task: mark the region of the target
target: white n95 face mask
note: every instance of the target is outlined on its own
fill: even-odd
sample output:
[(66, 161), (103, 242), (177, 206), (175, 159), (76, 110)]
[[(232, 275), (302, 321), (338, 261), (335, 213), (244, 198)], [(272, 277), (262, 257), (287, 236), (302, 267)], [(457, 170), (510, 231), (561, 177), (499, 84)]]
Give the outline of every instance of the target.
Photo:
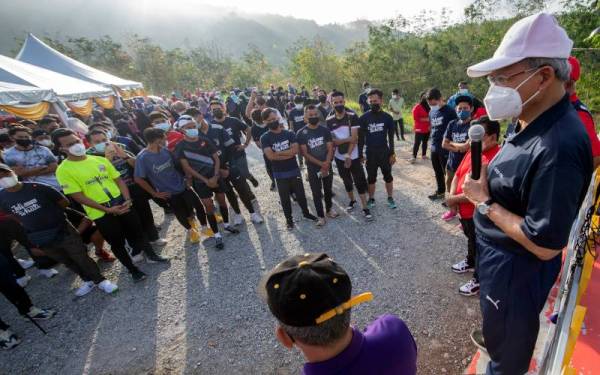
[(75, 156), (81, 156), (85, 155), (86, 151), (86, 150), (85, 146), (81, 143), (76, 143), (69, 147), (68, 152), (69, 150), (69, 153)]
[(489, 88), (484, 100), (484, 104), (489, 118), (496, 121), (518, 117), (521, 113), (524, 106), (540, 93), (539, 90), (523, 103), (518, 89), (539, 71), (539, 68), (515, 88), (500, 86), (492, 83)]

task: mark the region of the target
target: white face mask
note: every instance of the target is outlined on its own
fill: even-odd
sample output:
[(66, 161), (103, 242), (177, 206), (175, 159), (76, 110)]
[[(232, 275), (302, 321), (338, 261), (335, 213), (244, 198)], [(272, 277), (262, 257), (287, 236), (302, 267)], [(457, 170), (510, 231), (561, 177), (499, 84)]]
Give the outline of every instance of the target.
[(43, 146), (47, 147), (51, 147), (52, 145), (52, 141), (47, 139), (44, 139), (38, 142), (38, 143)]
[(458, 90), (459, 94), (463, 94), (464, 95), (469, 93), (469, 90), (467, 89), (460, 89)]
[(0, 178), (0, 188), (4, 189), (11, 188), (17, 185), (18, 183), (18, 179), (16, 175), (12, 174), (11, 176)]
[(518, 117), (521, 113), (524, 106), (541, 92), (539, 90), (527, 100), (523, 102), (519, 93), (517, 90), (539, 71), (539, 68), (515, 88), (499, 86), (492, 83), (484, 99), (484, 102), (486, 110), (490, 119), (496, 121)]
[(299, 110), (303, 109), (303, 104), (296, 104), (295, 107), (298, 111)]
[(430, 108), (431, 111), (436, 111), (440, 109), (440, 105), (431, 105)]
[(392, 96), (393, 99), (397, 99), (398, 97), (398, 95), (394, 94)]
[(74, 156), (78, 156), (77, 157), (85, 155), (86, 151), (86, 150), (85, 146), (81, 143), (76, 143), (68, 148), (68, 152)]

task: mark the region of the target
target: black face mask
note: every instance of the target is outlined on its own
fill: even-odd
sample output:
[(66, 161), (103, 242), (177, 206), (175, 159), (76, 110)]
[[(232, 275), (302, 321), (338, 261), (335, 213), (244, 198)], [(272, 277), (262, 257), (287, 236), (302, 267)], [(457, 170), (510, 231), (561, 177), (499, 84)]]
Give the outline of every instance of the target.
[(216, 118), (222, 118), (224, 114), (222, 110), (220, 109), (216, 109), (212, 111), (213, 116)]
[(308, 123), (312, 125), (317, 125), (319, 122), (319, 118), (317, 117), (312, 117), (308, 118)]
[(326, 101), (326, 96), (322, 95), (321, 94), (318, 98), (319, 102), (321, 103), (325, 103)]
[(22, 147), (28, 147), (32, 145), (33, 141), (30, 139), (16, 139), (15, 142), (18, 145)]
[(343, 105), (337, 105), (334, 107), (336, 112), (341, 113), (345, 110), (345, 106)]
[(373, 112), (379, 112), (381, 109), (381, 105), (379, 104), (371, 104), (370, 106)]
[(278, 129), (280, 126), (279, 121), (275, 120), (276, 121), (269, 122), (267, 125), (269, 129), (274, 130)]

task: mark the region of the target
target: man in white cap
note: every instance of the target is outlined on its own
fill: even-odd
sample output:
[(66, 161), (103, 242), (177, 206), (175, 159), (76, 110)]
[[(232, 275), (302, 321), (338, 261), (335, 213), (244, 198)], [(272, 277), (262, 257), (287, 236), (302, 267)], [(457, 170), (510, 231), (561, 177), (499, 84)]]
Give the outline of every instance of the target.
[(539, 13), (516, 22), (508, 31), (492, 58), (468, 68), (467, 73), (472, 77), (487, 77), (491, 84), (484, 101), (489, 117), (494, 120), (519, 118), (520, 130), (508, 140), (488, 166), (483, 166), (480, 180), (467, 179), (463, 188), (465, 194), (477, 207), (475, 218), (478, 251), (477, 268), (480, 280), (480, 305), (483, 318), (482, 331), (473, 332), (471, 338), (481, 348), (487, 350), (491, 359), (486, 374), (522, 374), (528, 371), (539, 329), (539, 315), (561, 267), (561, 251), (567, 245), (570, 228), (587, 189), (592, 173), (592, 159), (590, 143), (585, 130), (564, 89), (564, 84), (569, 78), (570, 68), (568, 60), (573, 43), (551, 14)]

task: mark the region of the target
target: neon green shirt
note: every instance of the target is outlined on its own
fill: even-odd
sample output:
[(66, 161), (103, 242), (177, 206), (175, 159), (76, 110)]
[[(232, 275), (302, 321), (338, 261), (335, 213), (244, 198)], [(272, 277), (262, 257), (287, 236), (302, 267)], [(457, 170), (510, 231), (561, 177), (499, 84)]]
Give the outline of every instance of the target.
[[(120, 174), (106, 158), (98, 156), (92, 156), (88, 155), (84, 160), (78, 161), (64, 160), (58, 167), (56, 171), (56, 177), (63, 191), (66, 195), (80, 192), (90, 199), (100, 204), (106, 203), (111, 199), (110, 197), (116, 198), (122, 195), (114, 179), (120, 177)], [(94, 220), (104, 216), (105, 212), (83, 205), (85, 210), (90, 219)]]

